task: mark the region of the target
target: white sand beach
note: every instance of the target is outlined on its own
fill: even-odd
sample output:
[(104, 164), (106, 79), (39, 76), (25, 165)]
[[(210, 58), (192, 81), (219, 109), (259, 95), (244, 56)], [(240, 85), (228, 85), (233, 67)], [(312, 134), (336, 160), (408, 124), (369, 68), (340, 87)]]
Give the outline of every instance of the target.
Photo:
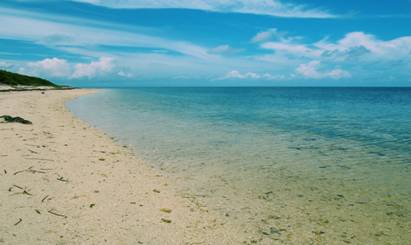
[(25, 125), (17, 123), (0, 123), (0, 243), (9, 244), (236, 244), (235, 233), (219, 225), (217, 219), (209, 214), (206, 209), (178, 196), (174, 189), (172, 180), (141, 162), (127, 147), (118, 145), (109, 137), (76, 118), (65, 108), (64, 103), (70, 99), (93, 92), (92, 90), (72, 90), (70, 91), (46, 91), (43, 95), (40, 91), (0, 93), (0, 114), (19, 116), (31, 121), (33, 125)]

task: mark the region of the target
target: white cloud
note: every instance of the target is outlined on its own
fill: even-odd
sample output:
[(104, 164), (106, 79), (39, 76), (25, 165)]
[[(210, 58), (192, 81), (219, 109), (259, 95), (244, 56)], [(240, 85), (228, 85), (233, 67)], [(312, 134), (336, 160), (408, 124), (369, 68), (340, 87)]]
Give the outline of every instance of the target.
[(361, 32), (352, 32), (347, 34), (342, 38), (334, 42), (330, 42), (326, 40), (321, 40), (314, 43), (306, 43), (296, 42), (297, 39), (293, 38), (287, 38), (274, 42), (265, 42), (260, 45), (261, 48), (276, 51), (274, 52), (296, 57), (316, 58), (317, 59), (321, 57), (329, 60), (333, 59), (337, 61), (352, 58), (358, 58), (358, 56), (368, 59), (395, 59), (410, 58), (411, 50), (411, 36), (406, 36), (386, 41), (379, 39), (372, 35)]
[(90, 63), (84, 63), (76, 64), (74, 68), (74, 71), (72, 75), (72, 78), (84, 78), (82, 77), (92, 78), (105, 73), (110, 72), (113, 68), (114, 67), (113, 62), (112, 64), (113, 59), (108, 57), (103, 57), (98, 60), (99, 61), (94, 61)]
[(67, 76), (71, 73), (71, 69), (69, 64), (66, 60), (57, 58), (53, 57), (55, 58), (47, 58), (43, 60), (35, 62), (30, 62), (27, 64), (27, 68), (32, 70), (34, 73), (45, 74), (46, 74), (53, 77), (62, 77)]
[[(286, 36), (277, 41), (271, 41), (263, 42), (259, 44), (262, 49), (273, 50), (272, 54), (257, 55), (253, 58), (263, 61), (269, 62), (278, 66), (286, 67), (292, 65), (297, 73), (304, 77), (314, 79), (340, 79), (352, 77), (351, 71), (357, 76), (367, 77), (374, 76), (380, 78), (394, 73), (403, 76), (410, 73), (409, 68), (411, 65), (411, 36), (405, 36), (388, 40), (382, 40), (373, 35), (362, 32), (350, 32), (340, 39), (333, 41), (326, 39), (311, 43), (307, 42), (303, 42), (304, 39), (289, 38)], [(346, 67), (350, 72), (337, 67)]]
[(307, 47), (305, 44), (298, 44), (286, 42), (266, 42), (261, 45), (262, 48), (267, 49), (273, 50), (277, 52), (280, 52), (287, 55), (291, 55), (299, 57), (317, 57), (321, 55), (322, 54), (321, 50), (318, 50)]
[(0, 69), (10, 69), (12, 66), (13, 65), (9, 63), (4, 61), (0, 61)]
[(351, 73), (347, 71), (340, 69), (334, 69), (325, 74), (329, 77), (335, 79), (349, 78), (351, 77)]
[(116, 74), (119, 75), (121, 77), (130, 78), (134, 77), (134, 74), (129, 72), (127, 72), (120, 70), (122, 71), (120, 71)]
[(232, 70), (227, 73), (223, 76), (215, 80), (229, 80), (233, 79), (248, 80), (282, 80), (286, 79), (286, 77), (282, 75), (278, 75), (278, 76), (270, 74), (271, 73), (263, 73), (249, 72), (245, 72), (243, 73), (237, 70)]
[(59, 78), (72, 79), (88, 78), (92, 78), (104, 75), (108, 73), (114, 69), (113, 58), (103, 57), (97, 61), (93, 61), (89, 63), (69, 63), (67, 60), (53, 57), (55, 58), (47, 58), (39, 61), (33, 62), (29, 62), (19, 67), (18, 72), (31, 75), (40, 76)]
[(227, 44), (223, 44), (225, 45), (220, 45), (214, 48), (210, 49), (209, 53), (214, 54), (226, 54), (231, 55), (229, 54), (234, 54), (238, 53), (242, 51), (243, 50), (234, 48)]
[(285, 3), (281, 0), (154, 0), (92, 0), (76, 0), (78, 1), (115, 8), (172, 8), (195, 9), (208, 11), (223, 12), (246, 13), (250, 14), (267, 15), (282, 17), (307, 18), (335, 18), (336, 16), (328, 11), (317, 8), (311, 8), (301, 5), (289, 3)]
[[(99, 27), (84, 25), (75, 25), (76, 21), (62, 19), (58, 16), (52, 15), (38, 16), (34, 15), (30, 12), (13, 10), (0, 8), (0, 32), (3, 38), (16, 38), (36, 42), (44, 45), (63, 50), (69, 50), (73, 52), (86, 52), (90, 53), (90, 47), (107, 44), (120, 46), (154, 48), (159, 48), (167, 50), (171, 50), (185, 55), (206, 60), (210, 60), (218, 58), (214, 55), (210, 54), (208, 48), (193, 44), (189, 42), (174, 40), (148, 35), (137, 33), (135, 31), (119, 31), (120, 27), (114, 25), (102, 22), (97, 23)], [(54, 20), (49, 22), (48, 18)], [(96, 57), (101, 56), (99, 53)], [(70, 21), (73, 23), (65, 23)], [(73, 48), (75, 46), (79, 48)], [(13, 28), (8, 27), (13, 26)]]
[(297, 69), (296, 68), (296, 72), (306, 78), (315, 79), (323, 79), (327, 78), (336, 79), (348, 78), (352, 76), (351, 75), (350, 73), (341, 69), (334, 69), (329, 71), (321, 70), (320, 69), (321, 62), (319, 61), (313, 60), (315, 61), (311, 61), (308, 63), (299, 65)]
[[(157, 37), (130, 26), (119, 26), (105, 22), (92, 23), (88, 20), (73, 18), (69, 20), (49, 14), (37, 14), (30, 12), (0, 8), (0, 33), (3, 38), (25, 40), (79, 56), (84, 59), (94, 60), (93, 62), (77, 64), (69, 63), (69, 71), (65, 78), (74, 79), (97, 77), (102, 74), (127, 78), (137, 74), (139, 78), (194, 77), (201, 79), (213, 79), (225, 74), (221, 79), (247, 79), (264, 80), (289, 79), (298, 68), (300, 75), (307, 74), (313, 78), (340, 78), (349, 77), (350, 73), (339, 68), (347, 69), (356, 76), (378, 70), (377, 77), (383, 77), (385, 70), (392, 69), (391, 74), (409, 75), (411, 64), (411, 37), (407, 36), (389, 40), (383, 40), (373, 35), (361, 32), (348, 33), (339, 40), (333, 41), (326, 39), (316, 42), (306, 42), (300, 37), (292, 36), (273, 28), (256, 34), (252, 40), (265, 50), (265, 54), (256, 54), (236, 55), (238, 50), (226, 44), (210, 48), (189, 42)], [(49, 58), (48, 62), (44, 60), (29, 69), (27, 64), (18, 63), (27, 72), (37, 71), (56, 76), (65, 74), (63, 62)], [(150, 50), (159, 49), (169, 51), (162, 53), (146, 53), (124, 49), (104, 50), (99, 45), (119, 47), (141, 47)], [(310, 60), (316, 60), (321, 63), (313, 67), (308, 65)], [(99, 57), (112, 57), (112, 61), (104, 61)], [(385, 63), (390, 60), (399, 64)]]
[(252, 42), (256, 42), (254, 43), (266, 41), (273, 37), (274, 36), (279, 35), (279, 33), (277, 29), (276, 28), (272, 28), (258, 33), (252, 38)]
[(352, 32), (346, 34), (343, 38), (335, 42), (321, 41), (318, 42), (313, 45), (316, 48), (323, 54), (328, 54), (337, 56), (339, 55), (352, 56), (352, 52), (356, 50), (363, 49), (362, 55), (363, 54), (367, 55), (368, 58), (389, 59), (393, 59), (410, 58), (411, 52), (411, 36), (407, 36), (401, 37), (387, 41), (379, 39), (373, 35), (360, 32)]
[(221, 45), (216, 47), (212, 49), (211, 48), (211, 52), (216, 53), (222, 53), (229, 52), (232, 48), (228, 45)]

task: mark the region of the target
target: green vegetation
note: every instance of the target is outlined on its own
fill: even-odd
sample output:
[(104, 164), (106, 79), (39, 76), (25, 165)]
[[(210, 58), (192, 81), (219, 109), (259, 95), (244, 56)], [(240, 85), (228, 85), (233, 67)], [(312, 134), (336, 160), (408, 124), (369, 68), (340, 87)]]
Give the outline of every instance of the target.
[(20, 85), (21, 86), (44, 86), (57, 87), (61, 87), (47, 80), (41, 78), (28, 76), (10, 72), (2, 70), (0, 70), (0, 84), (3, 84), (11, 86), (16, 86)]

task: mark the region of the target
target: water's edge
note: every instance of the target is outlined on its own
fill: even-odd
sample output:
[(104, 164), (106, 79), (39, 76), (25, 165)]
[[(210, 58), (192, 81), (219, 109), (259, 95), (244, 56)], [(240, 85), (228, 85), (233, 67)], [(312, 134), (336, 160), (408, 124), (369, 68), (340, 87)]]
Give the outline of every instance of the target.
[[(149, 164), (175, 176), (179, 184), (180, 193), (211, 212), (217, 212), (224, 220), (224, 225), (235, 227), (264, 244), (274, 241), (293, 242), (324, 242), (339, 241), (343, 243), (381, 242), (388, 241), (396, 245), (411, 237), (406, 231), (411, 228), (410, 213), (411, 206), (410, 157), (388, 140), (381, 146), (375, 143), (367, 144), (348, 137), (344, 139), (338, 136), (325, 137), (318, 134), (308, 134), (295, 129), (295, 133), (289, 134), (286, 128), (273, 129), (262, 127), (255, 129), (248, 119), (221, 118), (218, 113), (221, 108), (208, 104), (206, 100), (194, 103), (185, 97), (180, 101), (178, 96), (167, 91), (163, 94), (150, 91), (145, 103), (133, 106), (118, 95), (133, 98), (132, 92), (104, 91), (97, 94), (81, 97), (67, 103), (67, 107), (78, 117), (101, 129), (125, 144), (133, 145), (137, 154)], [(211, 117), (210, 121), (196, 120), (199, 114), (189, 112), (196, 103), (211, 111), (201, 114)], [(162, 113), (162, 103), (173, 103), (183, 109), (172, 113)], [(407, 135), (404, 135), (404, 149), (408, 150)], [(299, 113), (288, 110), (280, 113)], [(371, 229), (378, 223), (378, 229)]]

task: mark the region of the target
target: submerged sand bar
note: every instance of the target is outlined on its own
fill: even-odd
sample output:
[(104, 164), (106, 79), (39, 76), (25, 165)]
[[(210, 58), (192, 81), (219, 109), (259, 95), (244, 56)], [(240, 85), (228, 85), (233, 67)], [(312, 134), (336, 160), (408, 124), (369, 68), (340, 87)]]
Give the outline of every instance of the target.
[(0, 243), (13, 244), (236, 244), (235, 232), (215, 227), (216, 219), (204, 209), (178, 195), (174, 189), (172, 180), (143, 163), (127, 148), (117, 144), (109, 137), (76, 118), (63, 106), (67, 100), (93, 92), (92, 90), (72, 90), (68, 91), (47, 91), (43, 94), (38, 91), (0, 93), (0, 114), (20, 116), (33, 122), (33, 126), (14, 123), (0, 123)]

